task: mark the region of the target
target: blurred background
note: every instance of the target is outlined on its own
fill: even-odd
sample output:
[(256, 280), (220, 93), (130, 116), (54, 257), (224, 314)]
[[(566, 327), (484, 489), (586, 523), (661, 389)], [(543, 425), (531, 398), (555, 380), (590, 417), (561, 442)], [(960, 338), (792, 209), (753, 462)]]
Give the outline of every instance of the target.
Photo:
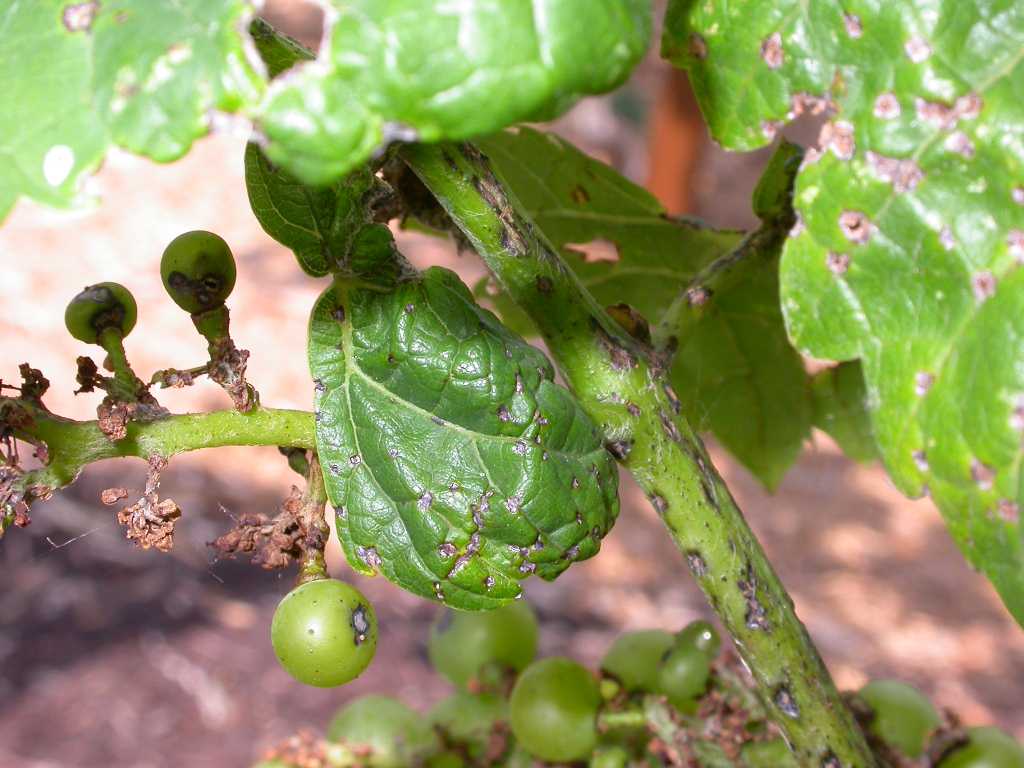
[[(163, 476), (162, 491), (184, 509), (172, 554), (139, 551), (126, 541), (111, 509), (99, 504), (100, 490), (113, 485), (139, 490), (145, 480), (142, 461), (93, 464), (74, 486), (34, 509), (32, 526), (0, 541), (0, 766), (100, 768), (198, 765), (247, 766), (265, 747), (305, 726), (323, 727), (337, 706), (367, 691), (391, 693), (423, 709), (449, 692), (426, 664), (425, 635), (438, 609), (380, 580), (355, 577), (332, 544), (332, 574), (354, 580), (375, 604), (381, 623), (377, 660), (350, 686), (326, 691), (302, 687), (277, 666), (268, 640), (270, 617), (295, 575), (267, 573), (240, 561), (216, 561), (206, 543), (231, 527), (230, 514), (274, 511), (296, 479), (275, 449), (222, 449), (176, 458)], [(1024, 739), (1024, 637), (985, 580), (967, 567), (929, 501), (907, 501), (890, 484), (881, 468), (854, 465), (823, 435), (817, 434), (773, 496), (713, 444), (712, 454), (789, 590), (840, 687), (857, 688), (872, 677), (900, 677), (972, 723), (995, 723)], [(139, 325), (126, 342), (130, 360), (144, 379), (155, 369), (203, 363), (205, 348), (188, 319), (164, 294), (157, 269), (164, 245), (183, 230), (211, 229), (226, 237), (239, 261), (239, 283), (230, 301), (234, 339), (252, 352), (248, 373), (266, 405), (311, 408), (312, 394), (303, 353), (307, 312), (323, 284), (301, 274), (291, 255), (264, 234), (248, 209), (242, 161), (245, 134), (206, 137), (180, 162), (164, 167), (114, 152), (91, 184), (102, 203), (93, 211), (71, 214), (49, 211), (22, 201), (0, 231), (0, 379), (17, 381), (17, 364), (28, 360), (54, 382), (46, 403), (63, 416), (94, 418), (96, 395), (73, 396), (76, 355), (96, 353), (68, 337), (62, 320), (66, 300), (89, 283), (112, 279), (130, 286), (141, 308)], [(652, 53), (626, 87), (611, 96), (586, 100), (551, 127), (654, 191), (672, 213), (692, 213), (719, 227), (745, 227), (753, 222), (748, 199), (767, 154), (726, 155), (709, 142), (685, 82)], [(654, 626), (672, 630), (709, 612), (677, 552), (638, 489), (623, 475), (623, 513), (598, 557), (574, 567), (555, 582), (526, 581), (526, 595), (541, 617), (543, 654), (567, 654), (594, 665), (619, 631)], [(399, 231), (399, 244), (414, 263), (448, 265), (471, 283), (484, 273), (475, 256), (457, 256), (450, 242)], [(270, 21), (314, 48), (320, 38), (320, 11), (298, 0), (279, 0), (263, 8)], [(176, 411), (228, 407), (220, 389), (203, 383), (190, 389), (157, 392), (162, 403)], [(818, 135), (814, 124), (787, 128), (787, 135), (807, 145)]]

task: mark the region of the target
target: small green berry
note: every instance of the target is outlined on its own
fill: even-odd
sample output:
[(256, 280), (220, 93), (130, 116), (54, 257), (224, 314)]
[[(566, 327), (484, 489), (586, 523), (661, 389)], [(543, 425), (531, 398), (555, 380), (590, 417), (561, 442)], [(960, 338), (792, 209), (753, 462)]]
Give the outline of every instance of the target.
[(706, 653), (692, 645), (677, 645), (663, 659), (659, 668), (657, 690), (666, 696), (670, 703), (680, 711), (687, 714), (693, 714), (697, 708), (697, 701), (706, 691), (710, 675), (710, 661)]
[(588, 670), (570, 659), (555, 657), (532, 663), (520, 676), (510, 696), (510, 723), (513, 734), (524, 749), (540, 759), (552, 762), (571, 762), (590, 757), (597, 741), (596, 717), (601, 703), (597, 682)]
[(996, 727), (976, 727), (968, 730), (968, 741), (945, 756), (938, 764), (938, 768), (1024, 768), (1024, 748), (1009, 735)]
[(940, 718), (934, 707), (919, 691), (904, 683), (894, 680), (877, 680), (867, 683), (857, 695), (872, 708), (873, 716), (868, 727), (882, 741), (896, 748), (908, 757), (915, 758), (923, 753), (928, 736), (940, 725)]
[(425, 756), (437, 749), (438, 741), (430, 726), (420, 714), (394, 698), (378, 695), (367, 695), (354, 700), (335, 714), (327, 730), (327, 738), (331, 741), (341, 743), (351, 752), (359, 756), (359, 765), (375, 768), (402, 768), (421, 763)]
[(197, 314), (223, 305), (235, 285), (236, 275), (235, 260), (227, 243), (217, 235), (206, 231), (198, 230), (185, 233), (172, 240), (163, 253), (160, 270), (165, 289), (177, 305), (191, 314)]
[(283, 597), (274, 614), (271, 629), (272, 646), (280, 663), (298, 681), (317, 687), (333, 687), (349, 682), (363, 672), (374, 656), (377, 639), (377, 623), (373, 609), (368, 600), (353, 586), (334, 579), (318, 579), (301, 584)]
[(654, 691), (657, 684), (659, 663), (673, 645), (674, 639), (670, 633), (660, 630), (642, 630), (622, 634), (615, 641), (605, 655), (601, 663), (601, 670), (618, 681), (627, 692), (641, 691), (650, 692)]
[(104, 282), (87, 287), (72, 299), (65, 311), (65, 323), (68, 331), (75, 338), (83, 342), (93, 344), (99, 343), (100, 333), (110, 328), (119, 330), (122, 337), (127, 336), (134, 327), (137, 319), (137, 304), (128, 289), (118, 283)]
[(718, 633), (711, 624), (703, 620), (697, 620), (684, 627), (675, 637), (675, 646), (689, 645), (703, 652), (712, 660), (717, 656), (721, 645), (721, 641)]
[(532, 610), (525, 601), (516, 601), (500, 608), (482, 612), (466, 612), (447, 610), (439, 615), (431, 629), (428, 644), (429, 658), (436, 670), (458, 687), (465, 688), (471, 681), (479, 679), (483, 671), (490, 666), (519, 672), (535, 658), (538, 639), (537, 622)]

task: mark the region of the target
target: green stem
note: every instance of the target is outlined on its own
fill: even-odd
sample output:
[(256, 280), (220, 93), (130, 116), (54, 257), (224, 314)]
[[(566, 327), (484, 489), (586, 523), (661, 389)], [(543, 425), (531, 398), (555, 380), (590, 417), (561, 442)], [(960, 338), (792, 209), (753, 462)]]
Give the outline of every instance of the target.
[(32, 473), (34, 483), (54, 488), (70, 484), (87, 464), (104, 459), (133, 456), (145, 459), (157, 455), (167, 458), (177, 454), (198, 449), (234, 445), (268, 445), (314, 449), (314, 416), (309, 412), (261, 407), (245, 413), (232, 410), (223, 410), (200, 414), (179, 414), (147, 422), (128, 422), (126, 438), (113, 442), (100, 430), (96, 421), (76, 421), (60, 417), (41, 409), (30, 408), (31, 423), (17, 425), (16, 434), (20, 439), (45, 443), (50, 460), (43, 468)]
[(123, 336), (119, 328), (109, 327), (100, 332), (99, 343), (104, 350), (111, 369), (114, 375), (114, 381), (118, 389), (119, 399), (132, 401), (136, 399), (141, 383), (128, 362), (123, 342)]
[(325, 508), (328, 498), (320, 462), (316, 459), (308, 462), (306, 477), (306, 486), (302, 500), (301, 523), (306, 533), (303, 549), (303, 554), (297, 579), (297, 585), (313, 580), (324, 579), (328, 577), (325, 555), (325, 549), (330, 530), (325, 520)]
[(679, 412), (679, 403), (659, 362), (612, 322), (496, 178), (486, 158), (470, 145), (407, 145), (402, 156), (464, 232), (508, 295), (532, 317), (581, 403), (605, 434), (606, 444), (642, 486), (757, 681), (772, 714), (803, 765), (824, 768), (869, 768), (874, 760), (781, 583), (697, 435)]
[(599, 713), (597, 721), (598, 728), (602, 733), (611, 730), (621, 730), (644, 729), (648, 726), (647, 714), (641, 709), (637, 708), (618, 711), (608, 711)]

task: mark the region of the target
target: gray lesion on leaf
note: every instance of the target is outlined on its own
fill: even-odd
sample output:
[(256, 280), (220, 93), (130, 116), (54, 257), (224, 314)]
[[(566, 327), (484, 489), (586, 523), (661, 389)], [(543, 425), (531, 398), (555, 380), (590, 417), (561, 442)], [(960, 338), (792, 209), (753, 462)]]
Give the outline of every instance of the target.
[(823, 151), (830, 151), (841, 160), (851, 160), (856, 152), (856, 145), (854, 137), (854, 126), (846, 121), (826, 122), (822, 127), (819, 137), (819, 145)]
[(874, 174), (882, 181), (892, 184), (894, 192), (901, 193), (913, 190), (921, 181), (924, 177), (924, 173), (918, 164), (912, 159), (901, 159), (888, 157), (868, 150), (865, 156)]
[(948, 136), (944, 143), (944, 148), (948, 151), (962, 156), (967, 159), (973, 158), (975, 151), (974, 143), (966, 133), (962, 131), (955, 131)]
[(886, 92), (879, 95), (874, 102), (873, 113), (877, 118), (884, 120), (891, 120), (899, 117), (902, 110), (898, 97), (893, 92)]
[(861, 20), (857, 15), (849, 13), (844, 13), (843, 18), (845, 29), (850, 38), (857, 39), (861, 37), (863, 33), (863, 28)]
[(769, 68), (774, 70), (780, 68), (784, 62), (784, 54), (781, 35), (779, 32), (775, 32), (763, 41), (761, 45), (760, 54), (762, 59)]
[(921, 37), (917, 36), (913, 36), (907, 40), (904, 46), (904, 50), (908, 58), (914, 63), (921, 63), (928, 59), (932, 52), (931, 47), (927, 41)]
[(997, 504), (997, 513), (1000, 519), (1006, 522), (1013, 524), (1019, 523), (1020, 518), (1019, 505), (1014, 501), (1007, 499), (1000, 499)]
[(688, 49), (690, 54), (697, 60), (703, 60), (707, 58), (708, 52), (708, 47), (704, 37), (696, 33), (691, 33), (688, 42)]
[(970, 471), (972, 481), (977, 485), (979, 489), (986, 491), (991, 489), (995, 478), (995, 471), (990, 467), (977, 459), (972, 459)]
[(960, 97), (951, 105), (941, 102), (931, 102), (919, 97), (915, 101), (915, 108), (918, 119), (942, 130), (948, 130), (954, 128), (960, 120), (972, 120), (978, 117), (983, 107), (983, 100), (979, 94), (971, 92)]
[(867, 243), (871, 238), (873, 226), (866, 214), (860, 211), (847, 210), (841, 213), (838, 220), (839, 227), (845, 237), (853, 243), (861, 245)]
[(914, 391), (917, 396), (922, 397), (928, 392), (934, 383), (936, 377), (932, 373), (925, 371), (920, 371), (915, 374), (914, 381)]
[(971, 282), (973, 294), (979, 303), (985, 301), (994, 295), (997, 287), (997, 279), (991, 271), (986, 270), (977, 273), (972, 276)]
[(368, 547), (356, 546), (356, 554), (365, 565), (374, 570), (379, 570), (383, 562), (377, 550), (373, 547)]
[(850, 258), (849, 254), (831, 251), (826, 254), (826, 267), (835, 275), (840, 276), (846, 273), (849, 267), (850, 262)]
[(88, 32), (99, 9), (100, 3), (95, 0), (65, 6), (62, 13), (62, 23), (67, 30), (72, 33), (83, 31)]
[(930, 468), (925, 451), (923, 450), (912, 451), (911, 458), (918, 470), (924, 473), (929, 472)]

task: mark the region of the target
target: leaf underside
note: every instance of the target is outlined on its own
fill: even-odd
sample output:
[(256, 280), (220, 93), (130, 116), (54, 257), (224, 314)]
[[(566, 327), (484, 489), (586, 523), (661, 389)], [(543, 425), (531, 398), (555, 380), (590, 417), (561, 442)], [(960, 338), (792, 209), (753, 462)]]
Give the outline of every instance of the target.
[(264, 82), (245, 56), (243, 27), (251, 7), (243, 0), (180, 0), (174, 3), (156, 3), (143, 0), (109, 0), (74, 3), (63, 0), (13, 0), (0, 9), (0, 80), (7, 85), (7, 108), (0, 113), (0, 221), (21, 195), (58, 208), (84, 203), (81, 185), (84, 176), (96, 170), (112, 144), (165, 163), (186, 153), (194, 140), (210, 131), (210, 111), (234, 112), (260, 99)]
[[(605, 306), (624, 302), (640, 312), (654, 327), (661, 324), (667, 309), (689, 289), (708, 266), (740, 246), (742, 233), (714, 231), (685, 220), (671, 219), (653, 196), (605, 165), (552, 134), (521, 127), (477, 142), (543, 233), (556, 247), (587, 289)], [(728, 282), (703, 293), (708, 298), (681, 314), (675, 327), (667, 330), (678, 338), (679, 346), (671, 372), (672, 383), (693, 426), (711, 433), (767, 486), (773, 489), (798, 455), (811, 427), (812, 405), (807, 375), (801, 358), (787, 340), (778, 299), (778, 247), (748, 259)], [(517, 331), (533, 332), (524, 316), (503, 296), (489, 296), (481, 285), (477, 295), (490, 299)]]
[[(260, 127), (268, 139), (267, 154), (309, 183), (324, 184), (333, 181), (391, 141), (461, 139), (494, 132), (514, 122), (552, 118), (584, 95), (607, 92), (622, 83), (649, 45), (651, 17), (650, 0), (463, 0), (457, 3), (423, 3), (418, 0), (331, 0), (333, 22), (328, 43), (315, 64), (300, 67), (277, 81), (262, 108)], [(579, 24), (585, 18), (585, 35)]]
[(781, 269), (782, 302), (790, 337), (804, 352), (820, 359), (861, 360), (871, 409), (872, 432), (894, 482), (909, 496), (930, 493), (967, 558), (990, 577), (1013, 616), (1024, 624), (1024, 545), (1019, 510), (1024, 500), (1021, 466), (1024, 413), (1024, 154), (1024, 6), (1012, 0), (813, 3), (776, 0), (743, 5), (673, 2), (667, 20), (663, 52), (688, 71), (714, 137), (728, 148), (749, 149), (768, 142), (783, 122), (806, 110), (830, 115), (820, 137), (821, 152), (810, 155), (797, 181), (794, 205), (801, 218), (785, 248)]
[(311, 316), (309, 357), (316, 389), (317, 443), (340, 539), (351, 566), (368, 573), (379, 572), (408, 591), (464, 609), (489, 609), (520, 596), (520, 580), (534, 573), (551, 580), (573, 562), (593, 556), (618, 513), (617, 470), (595, 427), (566, 390), (553, 382), (553, 369), (543, 354), (503, 328), (494, 316), (476, 305), (466, 287), (448, 269), (432, 268), (388, 291), (339, 280), (322, 294)]

